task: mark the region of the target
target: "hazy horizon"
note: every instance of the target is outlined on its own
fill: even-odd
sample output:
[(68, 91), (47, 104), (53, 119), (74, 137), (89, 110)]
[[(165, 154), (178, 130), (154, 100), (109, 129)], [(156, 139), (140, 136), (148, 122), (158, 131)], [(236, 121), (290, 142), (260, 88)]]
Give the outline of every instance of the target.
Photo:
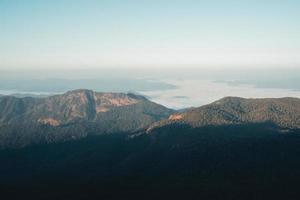
[(64, 93), (70, 90), (79, 89), (89, 89), (100, 92), (131, 92), (143, 95), (155, 102), (171, 108), (178, 109), (201, 106), (210, 103), (226, 96), (237, 96), (247, 98), (262, 98), (271, 97), (275, 98), (282, 97), (296, 97), (300, 98), (300, 71), (296, 69), (261, 70), (252, 69), (244, 70), (218, 70), (188, 69), (156, 70), (120, 69), (116, 70), (110, 69), (76, 70), (71, 70), (63, 69), (61, 70), (19, 70), (3, 71), (0, 75), (0, 94), (8, 95), (27, 96), (33, 96), (40, 95), (45, 96)]

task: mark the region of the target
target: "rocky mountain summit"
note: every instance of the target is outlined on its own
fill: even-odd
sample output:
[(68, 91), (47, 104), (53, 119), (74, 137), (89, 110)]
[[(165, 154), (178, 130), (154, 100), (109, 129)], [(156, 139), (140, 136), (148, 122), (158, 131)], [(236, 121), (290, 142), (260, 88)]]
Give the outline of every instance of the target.
[(8, 143), (24, 146), (31, 143), (50, 142), (80, 138), (84, 137), (89, 134), (101, 134), (110, 133), (131, 132), (140, 129), (160, 120), (167, 118), (174, 111), (165, 107), (152, 102), (141, 96), (133, 94), (115, 93), (101, 93), (88, 90), (74, 90), (61, 95), (57, 95), (44, 98), (34, 98), (28, 97), (24, 98), (20, 98), (9, 96), (0, 97), (0, 144), (4, 145)]
[(65, 93), (66, 94), (52, 96), (48, 98), (42, 98), (38, 99), (34, 98), (18, 98), (9, 96), (0, 98), (1, 113), (0, 118), (1, 123), (8, 123), (19, 120), (20, 121), (26, 121), (37, 122), (54, 126), (62, 125), (81, 120), (96, 120), (98, 114), (107, 112), (114, 108), (125, 106), (133, 105), (147, 100), (143, 97), (131, 94), (113, 93), (99, 93), (89, 90), (76, 90)]

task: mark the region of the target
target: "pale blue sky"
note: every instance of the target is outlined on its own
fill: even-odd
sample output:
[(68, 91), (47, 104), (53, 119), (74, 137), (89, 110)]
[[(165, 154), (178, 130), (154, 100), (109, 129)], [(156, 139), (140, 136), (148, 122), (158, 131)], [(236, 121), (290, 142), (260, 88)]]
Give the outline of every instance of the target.
[(251, 0), (247, 1), (239, 0), (211, 0), (207, 1), (195, 0), (101, 0), (95, 1), (89, 0), (0, 0), (0, 69), (26, 68), (47, 68), (124, 67), (196, 67), (200, 68), (213, 67), (267, 67), (300, 67), (300, 0)]

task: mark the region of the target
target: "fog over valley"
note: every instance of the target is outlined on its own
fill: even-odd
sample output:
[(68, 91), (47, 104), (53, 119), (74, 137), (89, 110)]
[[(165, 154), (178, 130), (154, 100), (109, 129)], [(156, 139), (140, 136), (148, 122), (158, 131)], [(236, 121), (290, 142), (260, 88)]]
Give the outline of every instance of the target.
[(13, 95), (19, 97), (31, 96), (38, 97), (43, 97), (56, 94), (61, 94), (67, 91), (81, 88), (85, 89), (89, 89), (101, 92), (128, 92), (143, 95), (152, 101), (174, 109), (180, 109), (190, 107), (195, 107), (207, 104), (226, 96), (237, 96), (247, 98), (267, 98), (290, 97), (300, 97), (300, 76), (297, 70), (286, 69), (268, 70), (228, 70), (224, 71), (204, 70), (197, 70), (193, 69), (187, 70), (140, 70), (134, 69), (122, 70), (107, 69), (103, 70), (62, 71), (56, 70), (49, 72), (47, 70), (33, 73), (27, 72), (5, 72), (0, 75), (0, 94), (5, 95)]

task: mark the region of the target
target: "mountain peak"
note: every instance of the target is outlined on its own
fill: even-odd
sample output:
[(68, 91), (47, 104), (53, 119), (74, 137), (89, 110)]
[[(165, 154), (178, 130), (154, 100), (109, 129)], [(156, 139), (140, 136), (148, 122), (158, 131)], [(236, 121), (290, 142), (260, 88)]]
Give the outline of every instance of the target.
[(169, 117), (169, 119), (162, 121), (151, 127), (151, 129), (174, 123), (180, 123), (187, 124), (193, 127), (198, 127), (214, 125), (244, 124), (251, 123), (256, 123), (271, 122), (282, 128), (300, 128), (300, 99), (288, 97), (284, 98), (273, 98), (251, 99), (236, 97), (225, 97), (210, 104), (196, 108), (190, 109), (179, 114), (174, 114)]
[(147, 99), (137, 95), (121, 93), (109, 93), (95, 92), (91, 90), (83, 89), (79, 89), (70, 91), (63, 94), (56, 95), (40, 99), (30, 98), (31, 99), (25, 98), (1, 97), (1, 104), (3, 107), (3, 112), (0, 117), (0, 122), (8, 122), (12, 120), (21, 119), (24, 121), (32, 120), (39, 123), (53, 125), (51, 126), (56, 126), (80, 120), (93, 120), (97, 117), (98, 113), (102, 113), (107, 112), (114, 108), (119, 107), (127, 106), (139, 103), (143, 101), (147, 101)]

